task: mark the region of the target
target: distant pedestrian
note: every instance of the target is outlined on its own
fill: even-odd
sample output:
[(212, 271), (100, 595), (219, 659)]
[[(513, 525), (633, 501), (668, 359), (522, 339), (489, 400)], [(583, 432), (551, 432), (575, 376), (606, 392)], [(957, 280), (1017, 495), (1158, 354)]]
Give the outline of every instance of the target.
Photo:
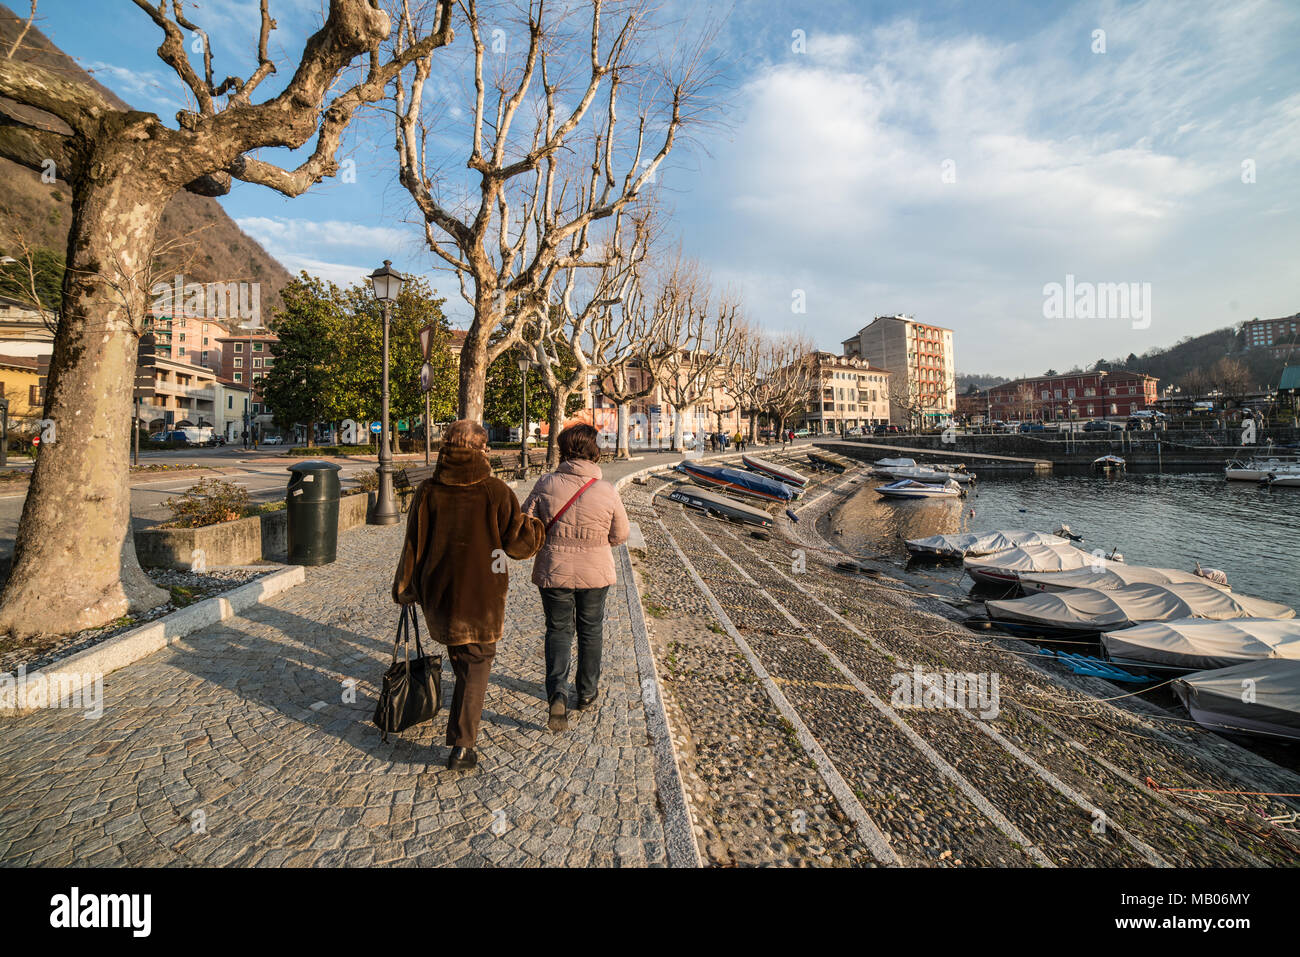
[(492, 662), (502, 631), (509, 578), (503, 556), (519, 560), (533, 556), (541, 545), (545, 530), (537, 519), (524, 514), (511, 488), (493, 475), (487, 454), (488, 435), (481, 425), (469, 420), (457, 420), (446, 429), (434, 474), (417, 488), (411, 503), (405, 541), (392, 592), (395, 603), (420, 602), (431, 637), (444, 645), (456, 681), (449, 709), (446, 742), (451, 749), (447, 766), (452, 770), (470, 769), (477, 763), (475, 745)]
[(602, 480), (596, 429), (581, 422), (563, 430), (558, 438), (561, 461), (557, 471), (541, 477), (523, 505), (524, 513), (545, 522), (545, 541), (534, 563), (532, 581), (539, 588), (546, 620), (545, 653), (549, 729), (556, 732), (568, 729), (567, 691), (575, 633), (577, 641), (576, 698), (573, 706), (584, 711), (597, 701), (602, 656), (604, 607), (608, 588), (617, 582), (612, 548), (627, 541), (630, 525), (621, 498), (611, 484)]
[(744, 451), (743, 444), (743, 436), (738, 430), (733, 437), (734, 444), (737, 450), (742, 452)]

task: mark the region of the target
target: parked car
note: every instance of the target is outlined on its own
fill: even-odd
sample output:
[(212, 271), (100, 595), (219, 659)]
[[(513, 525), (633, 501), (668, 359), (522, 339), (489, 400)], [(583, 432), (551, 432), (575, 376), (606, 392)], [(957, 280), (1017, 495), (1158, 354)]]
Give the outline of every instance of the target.
[(272, 435), (266, 437), (261, 440), (261, 445), (279, 445), (283, 444), (283, 440), (282, 436), (276, 435)]
[(849, 436), (859, 436), (863, 435), (863, 429), (860, 427), (852, 427), (847, 430), (845, 434)]
[(1040, 432), (1045, 432), (1046, 430), (1045, 426), (1041, 423), (1031, 422), (1026, 422), (1021, 424), (1019, 430), (1021, 433)]
[(201, 427), (189, 428), (165, 431), (154, 434), (150, 440), (157, 443), (175, 443), (195, 447), (215, 447), (218, 441), (211, 428)]
[(764, 429), (759, 432), (760, 439), (768, 441), (775, 440), (778, 436), (777, 430), (772, 429)]
[(1092, 420), (1084, 424), (1083, 428), (1085, 432), (1092, 432), (1103, 431), (1107, 432), (1116, 431), (1124, 431), (1124, 426), (1118, 423), (1109, 421), (1104, 420)]
[(806, 428), (796, 430), (795, 435), (796, 438), (801, 438), (810, 437), (812, 434), (810, 430)]

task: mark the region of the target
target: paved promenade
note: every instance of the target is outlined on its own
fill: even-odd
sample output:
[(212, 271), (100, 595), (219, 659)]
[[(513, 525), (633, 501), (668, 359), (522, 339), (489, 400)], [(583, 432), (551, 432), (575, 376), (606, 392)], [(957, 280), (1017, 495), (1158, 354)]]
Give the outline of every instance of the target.
[[(397, 614), (389, 586), (405, 525), (356, 529), (342, 535), (337, 563), (307, 571), (307, 582), (235, 619), (188, 636), (183, 643), (106, 677), (104, 716), (90, 721), (74, 710), (47, 710), (0, 721), (0, 863), (7, 865), (664, 865), (668, 859), (635, 650), (624, 557), (620, 585), (608, 603), (601, 706), (560, 736), (546, 731), (543, 680), (543, 615), (527, 562), (512, 564), (506, 629), (488, 690), (476, 772), (446, 771), (445, 710), (434, 721), (383, 742), (371, 721), (381, 674), (388, 664)], [(450, 669), (444, 666), (444, 701), (451, 693)]]

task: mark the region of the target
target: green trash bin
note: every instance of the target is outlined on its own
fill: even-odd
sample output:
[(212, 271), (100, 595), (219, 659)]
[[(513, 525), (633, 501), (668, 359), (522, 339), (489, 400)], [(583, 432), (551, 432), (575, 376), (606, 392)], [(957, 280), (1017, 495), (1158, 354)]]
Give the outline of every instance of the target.
[(336, 559), (340, 489), (339, 472), (341, 466), (321, 461), (309, 460), (290, 466), (291, 477), (286, 491), (287, 519), (288, 563), (311, 566), (331, 563)]

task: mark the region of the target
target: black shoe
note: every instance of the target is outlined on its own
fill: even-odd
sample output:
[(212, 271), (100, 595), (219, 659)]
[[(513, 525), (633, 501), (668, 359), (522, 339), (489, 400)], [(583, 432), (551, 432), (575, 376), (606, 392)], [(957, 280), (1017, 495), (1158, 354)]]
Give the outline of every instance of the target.
[(449, 755), (447, 766), (450, 770), (466, 770), (474, 768), (477, 763), (477, 755), (473, 748), (459, 747), (453, 747)]
[(565, 697), (562, 693), (558, 693), (550, 699), (549, 707), (548, 728), (553, 732), (562, 732), (568, 729), (567, 713)]
[(596, 703), (599, 694), (598, 690), (588, 697), (579, 697), (576, 706), (577, 710), (586, 710), (590, 708)]

